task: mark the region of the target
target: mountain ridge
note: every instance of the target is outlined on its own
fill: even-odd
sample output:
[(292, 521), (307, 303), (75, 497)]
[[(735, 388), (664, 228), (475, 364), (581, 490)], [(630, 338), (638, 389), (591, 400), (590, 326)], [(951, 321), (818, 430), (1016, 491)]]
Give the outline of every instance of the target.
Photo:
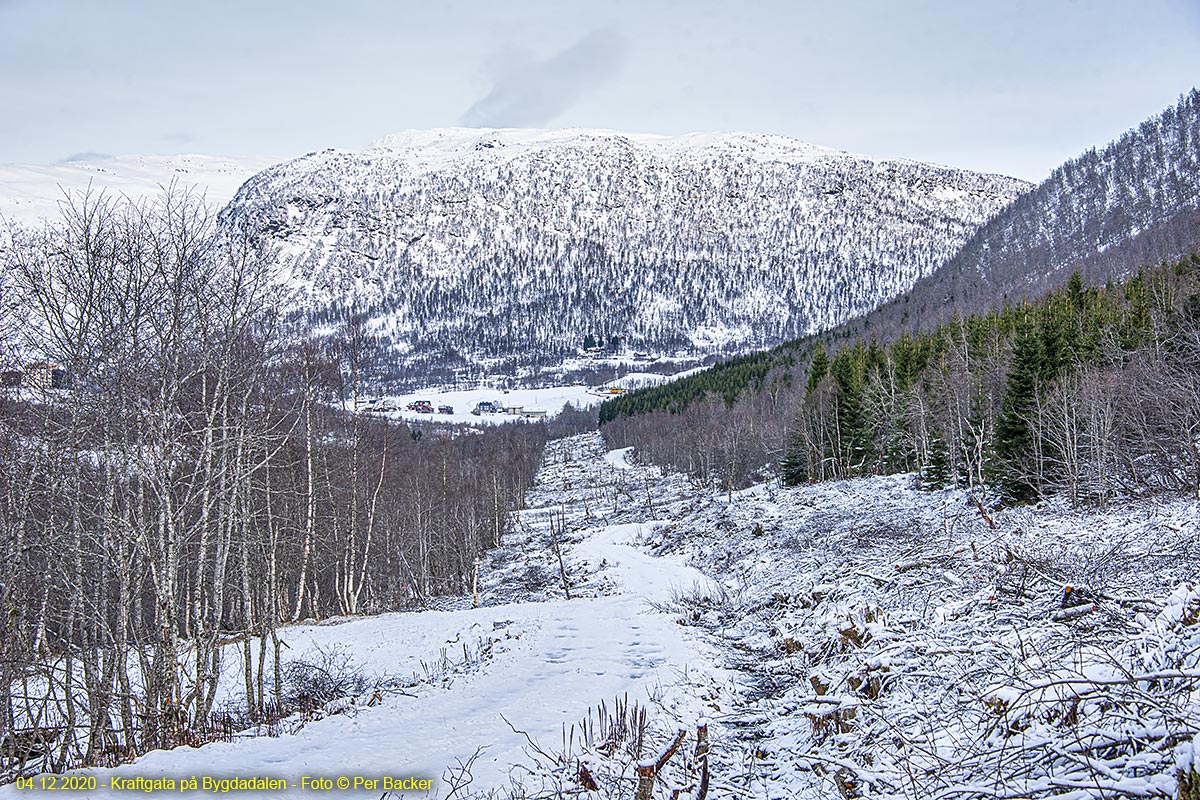
[(1035, 296), (1066, 281), (1072, 271), (1078, 270), (1089, 283), (1101, 283), (1129, 275), (1136, 267), (1181, 257), (1200, 247), (1200, 89), (1193, 89), (1160, 113), (1146, 119), (1104, 145), (1090, 148), (1054, 169), (1048, 177), (980, 227), (942, 267), (919, 280), (903, 300), (883, 307), (861, 323), (877, 327), (900, 315), (913, 324), (936, 319), (948, 305), (962, 311), (983, 310), (1001, 296), (1014, 301)]
[(663, 136), (592, 130), (439, 129), (391, 134), (362, 151), (325, 150), (270, 167), (247, 181), (221, 215), (223, 224), (278, 252), (293, 305), (318, 324), (335, 327), (353, 316), (363, 316), (381, 348), (381, 378), (402, 381), (421, 374), (531, 368), (574, 355), (587, 334), (661, 354), (685, 352), (698, 356), (760, 347), (846, 321), (901, 293), (956, 250), (976, 227), (1029, 186), (1020, 180), (916, 162), (869, 158), (776, 136), (740, 133)]

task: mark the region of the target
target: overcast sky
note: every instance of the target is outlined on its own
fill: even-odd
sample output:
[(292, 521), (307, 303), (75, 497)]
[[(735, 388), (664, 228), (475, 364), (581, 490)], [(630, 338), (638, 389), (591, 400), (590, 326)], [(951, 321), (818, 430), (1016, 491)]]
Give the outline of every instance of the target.
[(1036, 179), (1089, 146), (1104, 144), (1200, 83), (1200, 0), (926, 0), (922, 1), (698, 0), (423, 0), (264, 1), (0, 0), (0, 162), (47, 163), (81, 153), (199, 153), (284, 158), (327, 147), (358, 148), (397, 129), (453, 126), (595, 127), (654, 133), (739, 130), (780, 134), (869, 155), (913, 158)]

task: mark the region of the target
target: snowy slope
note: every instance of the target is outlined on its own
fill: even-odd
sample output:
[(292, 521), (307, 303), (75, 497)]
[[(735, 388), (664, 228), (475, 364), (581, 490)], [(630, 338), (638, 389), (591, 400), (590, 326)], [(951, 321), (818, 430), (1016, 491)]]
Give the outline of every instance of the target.
[(42, 165), (0, 164), (0, 217), (24, 225), (36, 224), (40, 219), (56, 219), (60, 216), (59, 204), (67, 193), (83, 192), (87, 187), (137, 199), (156, 194), (174, 181), (185, 187), (193, 187), (204, 194), (209, 203), (218, 207), (228, 202), (245, 180), (271, 163), (267, 158), (230, 158), (199, 155), (174, 155), (170, 156), (139, 156), (101, 157)]
[(1130, 275), (1140, 267), (1187, 255), (1200, 247), (1200, 89), (1194, 89), (1177, 102), (1101, 148), (1093, 148), (1055, 169), (1047, 178), (981, 227), (943, 267), (917, 285), (904, 306), (889, 310), (894, 321), (902, 316), (913, 320), (946, 318), (950, 312), (991, 308), (998, 297), (1037, 297), (1062, 282), (1076, 269), (1093, 285)]
[[(1175, 797), (1177, 765), (1191, 763), (1200, 720), (1200, 503), (1159, 499), (1098, 513), (1051, 504), (982, 515), (963, 491), (918, 491), (905, 476), (861, 479), (785, 490), (766, 484), (732, 494), (697, 487), (685, 477), (632, 463), (630, 451), (606, 453), (598, 434), (550, 442), (542, 467), (511, 532), (481, 567), (480, 608), (464, 597), (435, 610), (283, 628), (289, 662), (342, 648), (361, 669), (398, 680), (376, 701), (342, 707), (278, 737), (240, 735), (231, 742), (150, 754), (120, 768), (93, 770), (102, 787), (119, 776), (271, 775), (297, 782), (304, 776), (433, 776), (439, 798), (631, 797), (634, 764), (652, 758), (678, 729), (690, 733), (653, 797), (696, 784), (695, 726), (710, 724), (710, 800), (770, 800), (815, 798)], [(584, 735), (581, 721), (623, 697), (647, 709), (649, 720), (641, 756)], [(223, 672), (226, 703), (240, 701), (238, 649), (231, 647)], [(621, 785), (621, 792), (582, 793), (580, 764), (604, 786)], [(378, 789), (338, 792), (338, 796), (379, 798)], [(295, 789), (253, 796), (318, 796)], [(466, 764), (470, 785), (454, 791)], [(0, 798), (24, 795), (5, 785)]]
[(548, 363), (577, 352), (587, 334), (622, 337), (627, 347), (664, 354), (682, 348), (703, 354), (765, 345), (855, 317), (903, 291), (949, 256), (983, 222), (1028, 187), (1019, 180), (909, 161), (882, 161), (773, 136), (736, 133), (664, 137), (591, 130), (558, 131), (443, 129), (390, 135), (362, 152), (325, 150), (270, 168), (247, 182), (223, 214), (223, 222), (279, 250), (293, 301), (323, 324), (340, 322), (352, 307), (366, 314), (398, 370), (504, 362)]
[[(462, 660), (462, 642), (476, 647), (479, 635), (491, 642), (485, 664), (386, 697), (381, 704), (311, 722), (296, 733), (277, 737), (259, 737), (151, 753), (122, 768), (96, 771), (102, 789), (87, 796), (99, 798), (127, 796), (123, 791), (106, 791), (110, 777), (277, 776), (298, 784), (302, 776), (420, 776), (433, 778), (444, 798), (446, 788), (440, 779), (447, 767), (470, 760), (478, 748), (485, 748), (472, 767), (476, 789), (507, 786), (512, 769), (525, 761), (526, 738), (508, 726), (507, 720), (547, 748), (560, 745), (563, 725), (582, 720), (591, 706), (626, 695), (644, 701), (699, 656), (681, 629), (668, 617), (648, 609), (637, 594), (570, 602), (562, 600), (514, 607), (391, 615), (326, 627), (289, 629), (284, 636), (292, 658), (334, 642), (353, 653), (357, 665), (391, 674), (422, 673), (422, 662), (435, 665), (445, 649), (448, 658)], [(253, 793), (254, 797), (316, 797), (323, 793), (302, 791), (298, 785), (283, 792)], [(339, 791), (338, 797), (379, 799), (381, 791)], [(0, 789), (0, 797), (21, 796), (11, 785)]]

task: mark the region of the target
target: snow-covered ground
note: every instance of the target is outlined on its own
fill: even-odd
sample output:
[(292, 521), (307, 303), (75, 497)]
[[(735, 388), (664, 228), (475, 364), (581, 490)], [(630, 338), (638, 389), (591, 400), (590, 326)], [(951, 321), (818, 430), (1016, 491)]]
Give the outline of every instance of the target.
[[(585, 577), (571, 575), (572, 599), (567, 600), (561, 582), (515, 589), (520, 599), (500, 603), (495, 595), (514, 591), (512, 566), (494, 558), (484, 576), (483, 607), (393, 614), (286, 628), (281, 633), (289, 660), (321, 661), (326, 655), (347, 656), (365, 673), (399, 679), (405, 693), (386, 692), (382, 703), (310, 722), (295, 733), (275, 738), (263, 736), (155, 752), (117, 769), (90, 771), (99, 778), (99, 789), (89, 797), (124, 797), (124, 790), (107, 790), (113, 777), (276, 776), (298, 783), (303, 776), (425, 776), (435, 779), (437, 798), (448, 794), (441, 779), (448, 767), (472, 761), (473, 790), (542, 782), (528, 754), (532, 741), (548, 751), (561, 750), (564, 724), (579, 723), (604, 702), (609, 709), (623, 700), (649, 706), (686, 726), (694, 726), (706, 713), (702, 700), (716, 675), (711, 647), (650, 603), (669, 601), (674, 592), (705, 582), (704, 575), (672, 558), (651, 558), (639, 545), (651, 529), (642, 524), (607, 524), (602, 517), (589, 518), (583, 509), (602, 502), (610, 477), (622, 468), (594, 457), (573, 492), (561, 490), (558, 457), (578, 444), (552, 443), (540, 484), (519, 516), (520, 543), (541, 539), (560, 518), (564, 501), (573, 503), (565, 518), (569, 525), (588, 525), (573, 533), (572, 562), (593, 565)], [(225, 702), (235, 702), (241, 666), (236, 647), (227, 649)], [(257, 797), (292, 797), (309, 795), (298, 787)], [(337, 796), (379, 798), (380, 791), (350, 791)], [(12, 785), (0, 788), (0, 798), (20, 795)]]
[(46, 165), (0, 164), (0, 218), (31, 226), (44, 218), (55, 219), (60, 216), (59, 203), (64, 200), (64, 192), (73, 194), (90, 188), (117, 196), (124, 195), (134, 199), (156, 195), (175, 180), (180, 186), (200, 191), (214, 208), (219, 208), (230, 200), (245, 180), (271, 164), (271, 160), (260, 158), (230, 158), (199, 155), (174, 155), (170, 156), (98, 156)]
[[(363, 407), (370, 412), (386, 414), (389, 418), (450, 423), (483, 424), (500, 424), (520, 419), (522, 416), (503, 413), (475, 415), (471, 413), (480, 402), (491, 402), (535, 412), (545, 412), (547, 417), (557, 416), (568, 403), (577, 408), (585, 408), (597, 405), (613, 395), (605, 390), (612, 388), (631, 389), (658, 384), (683, 377), (696, 371), (690, 370), (667, 376), (651, 373), (634, 372), (597, 386), (578, 384), (537, 388), (498, 389), (489, 387), (454, 390), (439, 388), (421, 390), (399, 395), (388, 395), (363, 402)], [(420, 400), (428, 400), (434, 408), (436, 413), (423, 413), (409, 410), (407, 405)], [(437, 413), (436, 408), (444, 405), (453, 408), (453, 414)]]
[[(633, 462), (631, 451), (606, 452), (596, 433), (549, 442), (542, 468), (511, 531), (481, 567), (479, 609), (467, 598), (452, 599), (434, 610), (287, 628), (285, 658), (313, 660), (338, 650), (364, 671), (393, 679), (378, 703), (361, 702), (277, 738), (257, 737), (151, 754), (116, 770), (93, 770), (103, 788), (112, 776), (269, 775), (299, 781), (302, 776), (417, 775), (435, 779), (437, 797), (632, 797), (635, 762), (653, 757), (681, 729), (687, 737), (654, 797), (696, 798), (695, 730), (707, 721), (711, 747), (709, 799), (720, 800), (806, 798), (1175, 797), (1176, 766), (1191, 764), (1193, 736), (1200, 730), (1200, 503), (1145, 500), (1100, 512), (1051, 504), (1002, 512), (981, 510), (964, 491), (920, 492), (908, 475), (865, 479), (786, 490), (767, 484), (729, 495)], [(624, 702), (646, 709), (645, 743), (639, 754), (598, 720), (628, 719)], [(620, 785), (620, 791), (584, 793), (581, 763), (602, 786)], [(238, 702), (236, 653), (230, 654), (226, 703)], [(349, 790), (337, 796), (379, 798), (382, 792)], [(454, 790), (469, 763), (470, 784)], [(298, 788), (264, 796), (306, 796)], [(9, 785), (0, 798), (23, 794)]]

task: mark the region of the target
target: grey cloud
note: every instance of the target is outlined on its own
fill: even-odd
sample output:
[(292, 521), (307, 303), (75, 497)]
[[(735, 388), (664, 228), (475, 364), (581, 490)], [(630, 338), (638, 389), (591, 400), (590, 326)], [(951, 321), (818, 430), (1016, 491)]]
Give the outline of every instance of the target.
[[(544, 60), (500, 65), (491, 91), (468, 108), (461, 117), (461, 124), (468, 127), (539, 127), (545, 125), (568, 109), (585, 94), (618, 74), (625, 61), (626, 44), (624, 38), (614, 30), (602, 29), (593, 32), (560, 52)], [(518, 61), (510, 56), (508, 61)]]
[(162, 140), (172, 144), (189, 144), (195, 141), (193, 136), (185, 133), (175, 132), (163, 134)]
[[(94, 151), (82, 151), (67, 156), (54, 163), (65, 164), (76, 162), (93, 161), (105, 160), (113, 157), (111, 154)], [(0, 0), (0, 5), (2, 5), (2, 0)]]

